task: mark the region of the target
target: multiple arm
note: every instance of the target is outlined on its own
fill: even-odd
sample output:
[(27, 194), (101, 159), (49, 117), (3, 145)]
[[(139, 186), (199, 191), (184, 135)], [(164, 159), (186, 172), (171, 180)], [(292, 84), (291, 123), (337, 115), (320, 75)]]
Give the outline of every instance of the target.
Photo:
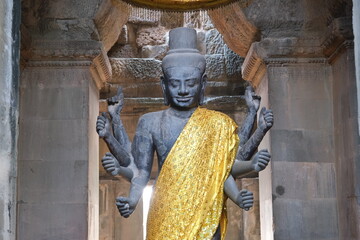
[(111, 132), (109, 119), (105, 113), (98, 117), (97, 124), (97, 131), (100, 137), (104, 139), (111, 153), (106, 153), (102, 160), (103, 167), (112, 175), (121, 175), (131, 182), (131, 185), (129, 197), (116, 197), (116, 204), (121, 215), (125, 217), (129, 217), (135, 209), (138, 202), (142, 195), (143, 190), (149, 181), (153, 160), (154, 149), (153, 146), (152, 138), (147, 126), (148, 122), (141, 118), (138, 125), (136, 134), (132, 145), (120, 119), (120, 112), (122, 108), (123, 100), (121, 88), (116, 96), (108, 99), (108, 108), (112, 123), (113, 132)]
[(240, 147), (241, 147), (246, 143), (250, 136), (251, 131), (253, 127), (258, 109), (259, 109), (260, 101), (260, 96), (256, 95), (254, 92), (253, 88), (249, 85), (246, 89), (245, 94), (245, 100), (248, 107), (248, 112), (244, 122), (238, 133), (238, 134), (240, 141)]
[[(251, 206), (252, 208), (253, 200), (252, 193), (245, 190), (238, 191), (234, 177), (241, 178), (246, 176), (252, 173), (259, 172), (264, 169), (265, 169), (269, 162), (271, 157), (270, 153), (266, 150), (261, 150), (254, 155), (256, 150), (266, 133), (273, 125), (273, 115), (271, 110), (262, 109), (259, 118), (258, 127), (250, 138), (249, 137), (255, 121), (255, 117), (260, 104), (260, 97), (256, 96), (252, 88), (248, 87), (245, 93), (245, 97), (248, 108), (249, 108), (247, 116), (238, 134), (240, 139), (240, 143), (236, 159), (231, 170), (231, 174), (225, 182), (224, 185), (224, 191), (229, 198), (237, 205), (247, 211)], [(248, 160), (252, 157), (250, 161)]]
[(131, 186), (130, 190), (129, 197), (118, 197), (116, 200), (116, 204), (119, 210), (120, 214), (126, 218), (130, 216), (135, 209), (137, 204), (140, 199), (142, 195), (143, 190), (146, 186), (150, 178), (151, 171), (153, 163), (153, 157), (154, 151), (152, 139), (151, 135), (147, 129), (147, 123), (141, 118), (139, 122), (132, 146), (132, 153), (134, 157), (136, 166), (138, 170), (138, 174), (134, 175), (131, 181)]
[(100, 137), (104, 139), (111, 153), (106, 153), (102, 160), (102, 164), (106, 171), (113, 175), (113, 176), (120, 175), (124, 176), (126, 180), (130, 181), (133, 177), (138, 171), (135, 165), (133, 156), (131, 152), (131, 143), (129, 139), (125, 129), (120, 118), (120, 113), (122, 109), (124, 100), (122, 90), (123, 89), (119, 88), (116, 96), (112, 97), (107, 100), (108, 104), (108, 110), (111, 120), (111, 126), (113, 131), (111, 131), (110, 125), (110, 121), (107, 114), (103, 113), (98, 117), (97, 124), (97, 131)]

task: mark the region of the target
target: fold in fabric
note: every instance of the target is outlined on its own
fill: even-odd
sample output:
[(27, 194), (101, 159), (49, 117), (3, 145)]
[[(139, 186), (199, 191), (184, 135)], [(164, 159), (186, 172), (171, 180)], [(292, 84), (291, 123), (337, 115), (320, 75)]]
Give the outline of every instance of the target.
[(220, 223), (222, 240), (226, 232), (226, 218), (225, 197), (223, 189), (223, 185), (229, 174), (234, 161), (239, 141), (237, 133), (237, 126), (233, 120), (226, 115), (218, 112), (202, 108), (198, 108), (193, 114), (186, 125), (169, 153), (161, 170), (154, 191), (149, 211), (147, 227), (147, 240), (197, 239), (199, 240), (212, 239)]

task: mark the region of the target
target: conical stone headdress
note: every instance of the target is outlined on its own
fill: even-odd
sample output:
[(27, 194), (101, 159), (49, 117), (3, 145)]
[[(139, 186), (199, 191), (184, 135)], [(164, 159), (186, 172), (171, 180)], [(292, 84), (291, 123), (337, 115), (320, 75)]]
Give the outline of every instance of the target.
[(172, 29), (169, 33), (169, 46), (170, 50), (167, 53), (162, 62), (162, 67), (164, 74), (166, 69), (173, 67), (178, 67), (182, 66), (187, 67), (194, 67), (199, 69), (202, 73), (205, 71), (206, 63), (204, 56), (200, 54), (200, 53), (197, 49), (197, 35), (196, 30), (188, 28), (180, 27), (182, 28), (178, 28)]

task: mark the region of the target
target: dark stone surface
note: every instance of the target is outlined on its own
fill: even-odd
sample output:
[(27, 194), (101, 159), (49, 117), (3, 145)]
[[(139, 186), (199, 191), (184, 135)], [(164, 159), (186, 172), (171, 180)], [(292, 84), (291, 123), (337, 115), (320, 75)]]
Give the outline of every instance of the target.
[(283, 199), (277, 198), (274, 201), (274, 219), (277, 224), (274, 235), (274, 239), (279, 240), (300, 239), (304, 240), (325, 239), (334, 240), (338, 239), (337, 213), (336, 208), (332, 207), (336, 204), (336, 198), (316, 199), (311, 200), (287, 199)]

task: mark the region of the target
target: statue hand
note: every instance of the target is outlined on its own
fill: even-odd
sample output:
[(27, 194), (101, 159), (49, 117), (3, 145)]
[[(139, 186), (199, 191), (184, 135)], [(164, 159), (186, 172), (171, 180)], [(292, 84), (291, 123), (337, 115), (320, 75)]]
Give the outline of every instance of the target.
[(116, 158), (109, 152), (108, 151), (102, 159), (102, 165), (107, 172), (113, 176), (115, 176), (119, 174), (120, 169), (120, 165)]
[(119, 116), (120, 113), (123, 107), (124, 99), (124, 97), (123, 92), (121, 87), (119, 87), (116, 95), (112, 97), (107, 99), (108, 107), (108, 112), (110, 113), (111, 117), (118, 116)]
[(110, 131), (110, 122), (106, 114), (107, 113), (103, 113), (99, 116), (98, 116), (96, 124), (96, 130), (98, 134), (101, 138), (105, 138), (109, 136), (111, 132)]
[(130, 199), (131, 198), (123, 197), (117, 197), (116, 200), (116, 204), (119, 211), (121, 215), (122, 216), (126, 218), (127, 218), (132, 214), (136, 207), (136, 202)]
[(248, 107), (251, 112), (255, 112), (256, 113), (258, 111), (260, 104), (261, 97), (255, 94), (254, 89), (250, 86), (248, 86), (245, 91), (245, 97), (246, 103)]
[(253, 193), (249, 191), (245, 190), (241, 190), (238, 195), (236, 201), (236, 203), (238, 206), (246, 211), (247, 211), (253, 206), (254, 196), (253, 198)]
[(251, 161), (252, 161), (252, 163), (254, 171), (259, 172), (265, 169), (269, 162), (271, 158), (271, 154), (269, 153), (267, 149), (263, 149), (256, 153), (255, 155)]
[(261, 130), (265, 132), (269, 130), (273, 125), (274, 121), (273, 113), (272, 110), (268, 109), (267, 110), (264, 106), (261, 110), (259, 118), (259, 122), (258, 125)]

